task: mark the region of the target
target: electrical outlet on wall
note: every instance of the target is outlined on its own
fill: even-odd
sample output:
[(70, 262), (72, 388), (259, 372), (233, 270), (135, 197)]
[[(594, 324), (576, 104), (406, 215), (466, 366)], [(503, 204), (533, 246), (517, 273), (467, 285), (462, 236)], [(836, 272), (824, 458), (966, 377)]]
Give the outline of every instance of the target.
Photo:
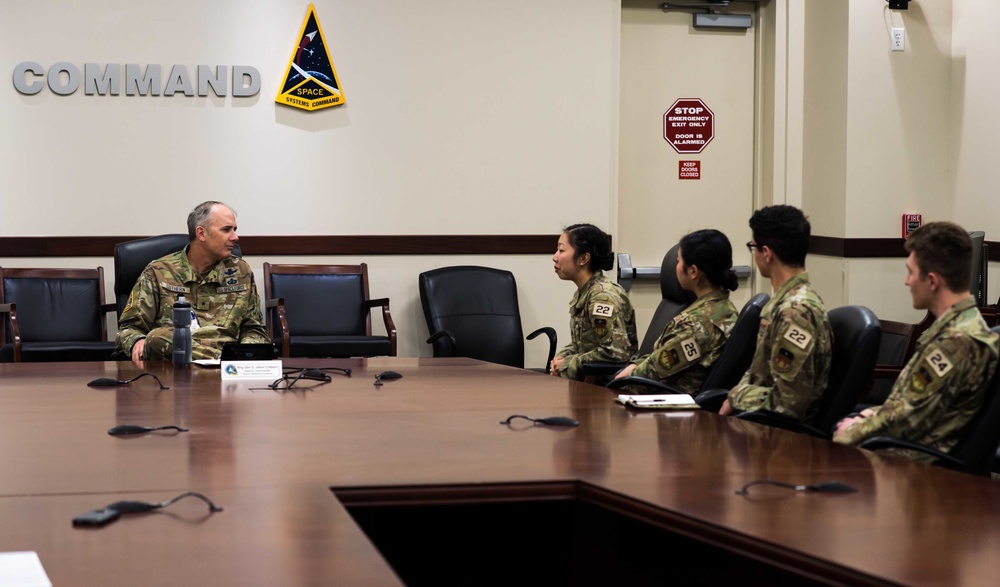
[(893, 27), (891, 30), (891, 51), (903, 51), (905, 47), (905, 30), (901, 27)]

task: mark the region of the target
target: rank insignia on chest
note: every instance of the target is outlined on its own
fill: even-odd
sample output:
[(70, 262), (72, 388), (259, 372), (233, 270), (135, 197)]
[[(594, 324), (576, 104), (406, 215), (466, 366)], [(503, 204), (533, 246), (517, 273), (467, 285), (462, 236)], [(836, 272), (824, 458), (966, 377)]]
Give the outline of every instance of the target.
[(794, 358), (793, 354), (788, 349), (782, 348), (778, 348), (773, 358), (774, 367), (776, 371), (783, 372), (787, 371), (791, 368)]

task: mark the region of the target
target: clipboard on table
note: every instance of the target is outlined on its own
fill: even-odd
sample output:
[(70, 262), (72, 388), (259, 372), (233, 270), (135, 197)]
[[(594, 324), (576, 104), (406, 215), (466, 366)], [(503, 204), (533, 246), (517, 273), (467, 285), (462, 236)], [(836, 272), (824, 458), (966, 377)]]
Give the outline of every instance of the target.
[(628, 407), (637, 409), (648, 410), (692, 410), (700, 408), (691, 395), (687, 394), (645, 394), (639, 395), (621, 394), (617, 396), (616, 401)]

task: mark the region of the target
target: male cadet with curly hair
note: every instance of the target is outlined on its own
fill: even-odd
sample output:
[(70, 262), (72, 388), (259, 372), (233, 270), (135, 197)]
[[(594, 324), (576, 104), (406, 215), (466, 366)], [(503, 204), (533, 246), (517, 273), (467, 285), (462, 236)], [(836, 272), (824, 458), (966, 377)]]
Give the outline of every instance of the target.
[(785, 205), (777, 205), (763, 208), (754, 213), (749, 222), (753, 238), (747, 245), (762, 276), (770, 279), (774, 294), (762, 311), (755, 352), (751, 366), (739, 382), (730, 392), (720, 411), (724, 415), (755, 410), (765, 410), (803, 421), (815, 415), (821, 398), (828, 384), (832, 351), (832, 330), (822, 301), (811, 286), (804, 264), (812, 228), (800, 209)]
[(258, 293), (250, 266), (240, 258), (233, 257), (232, 250), (238, 238), (235, 211), (221, 202), (209, 201), (197, 206), (189, 215), (187, 221), (190, 243), (182, 250), (153, 261), (146, 267), (133, 288), (126, 307), (120, 318), (116, 344), (117, 349), (137, 362), (143, 359), (170, 359), (172, 352), (172, 306), (181, 295), (191, 303), (194, 318), (192, 322), (192, 356), (196, 359), (219, 358), (223, 344), (228, 342), (267, 343), (268, 339), (262, 320)]
[[(971, 277), (972, 241), (964, 229), (950, 222), (932, 222), (913, 232), (904, 244), (908, 252), (906, 284), (910, 290), (914, 308), (927, 310), (937, 318), (920, 337), (913, 355), (897, 379), (883, 406), (865, 410), (858, 417), (846, 418), (837, 425), (834, 440), (846, 444), (856, 444), (874, 436), (892, 436), (919, 443), (944, 452), (953, 448), (963, 430), (983, 404), (987, 381), (992, 377), (1000, 354), (998, 336), (990, 331), (981, 316), (969, 291)], [(914, 459), (928, 461), (934, 458), (914, 451), (900, 450), (895, 452)]]

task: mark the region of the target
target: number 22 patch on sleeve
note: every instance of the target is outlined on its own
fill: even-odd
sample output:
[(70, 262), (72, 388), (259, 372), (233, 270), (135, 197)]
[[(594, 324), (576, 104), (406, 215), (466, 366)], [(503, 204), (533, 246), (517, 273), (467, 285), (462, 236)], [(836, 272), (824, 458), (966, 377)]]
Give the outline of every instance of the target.
[(592, 314), (595, 316), (606, 317), (611, 317), (614, 312), (614, 306), (610, 304), (598, 303), (593, 305)]
[(783, 338), (789, 341), (794, 345), (802, 350), (806, 350), (809, 343), (812, 339), (812, 335), (797, 326), (792, 326), (785, 334)]

